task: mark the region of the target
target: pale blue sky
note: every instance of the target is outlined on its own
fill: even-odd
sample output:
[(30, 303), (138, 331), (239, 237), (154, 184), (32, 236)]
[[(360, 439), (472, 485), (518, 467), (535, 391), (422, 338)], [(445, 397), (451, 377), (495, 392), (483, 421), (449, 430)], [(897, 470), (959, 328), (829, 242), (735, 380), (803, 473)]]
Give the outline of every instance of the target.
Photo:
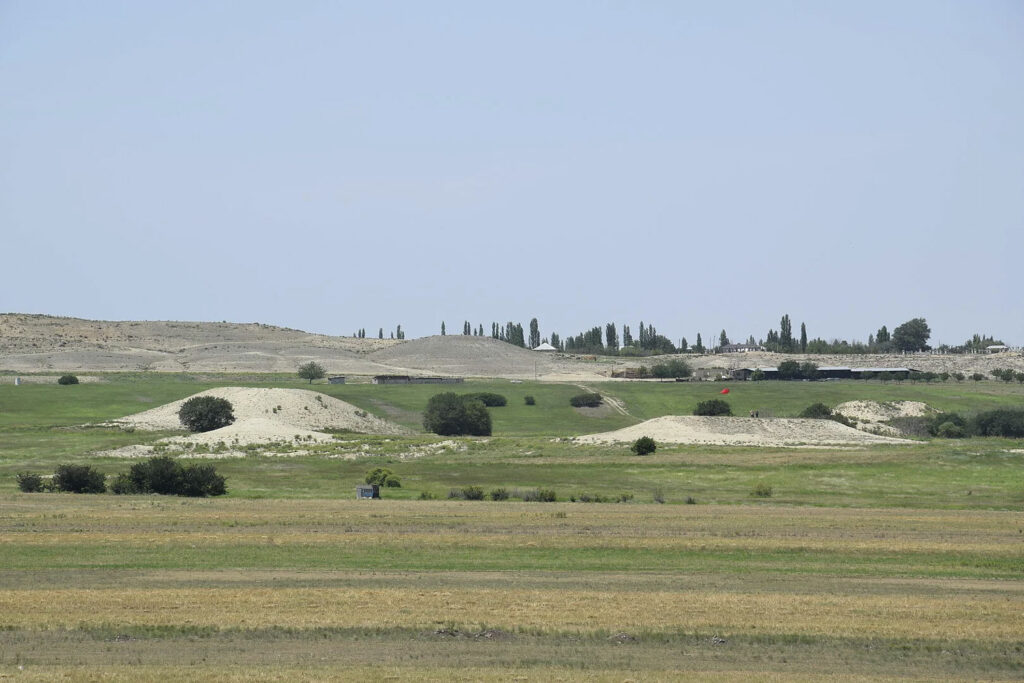
[(861, 2), (275, 2), (64, 2), (0, 0), (0, 310), (97, 318), (257, 321), (337, 334), (400, 324), (413, 336), (493, 321), (540, 319), (542, 333), (572, 334), (597, 324), (652, 322), (671, 339), (764, 336), (785, 312), (814, 336), (866, 339), (869, 331), (926, 316), (935, 342), (957, 343), (979, 331), (1024, 345), (1020, 271), (1024, 252), (1024, 4), (1018, 0)]

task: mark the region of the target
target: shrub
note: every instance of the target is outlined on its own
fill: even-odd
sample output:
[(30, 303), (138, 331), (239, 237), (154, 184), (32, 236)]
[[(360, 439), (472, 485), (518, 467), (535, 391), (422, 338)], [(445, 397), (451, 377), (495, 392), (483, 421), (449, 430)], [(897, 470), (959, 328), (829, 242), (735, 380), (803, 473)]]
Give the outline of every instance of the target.
[(213, 465), (203, 463), (182, 467), (181, 486), (177, 494), (190, 497), (203, 497), (223, 495), (227, 492), (225, 478), (217, 473)]
[(461, 399), (465, 401), (479, 401), (488, 407), (502, 407), (507, 405), (507, 400), (505, 396), (496, 393), (486, 392), (478, 392), (462, 395)]
[(19, 490), (26, 493), (41, 492), (44, 490), (43, 478), (37, 474), (26, 472), (21, 472), (16, 475), (16, 479)]
[(1024, 437), (1024, 410), (1016, 409), (997, 409), (980, 413), (974, 419), (975, 432), (981, 436), (996, 436), (1012, 438)]
[(504, 501), (508, 499), (509, 495), (508, 491), (504, 488), (498, 488), (493, 490), (489, 494), (489, 496), (492, 501)]
[(535, 400), (534, 396), (530, 395), (528, 395), (524, 397), (525, 406), (526, 405), (531, 406), (535, 405)]
[(366, 473), (365, 480), (366, 484), (382, 486), (389, 488), (401, 488), (400, 479), (388, 468), (378, 467)]
[(973, 373), (970, 377), (970, 379), (976, 382), (983, 380), (985, 377), (983, 374), (979, 373)]
[(79, 380), (76, 375), (66, 374), (60, 377), (57, 381), (59, 385), (74, 385), (79, 384)]
[(630, 450), (635, 454), (640, 456), (656, 452), (656, 442), (650, 437), (646, 436), (642, 436), (635, 441)]
[[(942, 436), (939, 432), (941, 426), (947, 423), (960, 428), (962, 433), (960, 437), (943, 437), (946, 438), (960, 438), (965, 435), (969, 430), (967, 420), (957, 413), (938, 413), (928, 419), (927, 433), (931, 436)], [(945, 429), (948, 433), (949, 428)]]
[(484, 500), (484, 492), (482, 488), (478, 486), (471, 486), (473, 485), (464, 487), (461, 491), (462, 497), (466, 500)]
[(832, 417), (832, 409), (823, 403), (818, 402), (810, 405), (799, 414), (799, 418), (820, 419), (827, 419)]
[(55, 489), (62, 492), (81, 493), (102, 493), (106, 491), (105, 480), (105, 475), (88, 465), (61, 464), (56, 468), (53, 480)]
[(685, 504), (692, 505), (696, 504), (696, 499), (691, 496), (687, 496), (685, 500)]
[(685, 378), (690, 376), (693, 372), (685, 361), (678, 359), (674, 359), (666, 363), (656, 364), (651, 367), (651, 374), (657, 378)]
[(137, 489), (131, 476), (127, 473), (122, 472), (116, 475), (109, 488), (112, 493), (118, 495), (128, 495), (140, 493)]
[(570, 404), (574, 407), (596, 407), (600, 406), (602, 402), (602, 396), (598, 393), (582, 393), (574, 396), (570, 398)]
[(943, 438), (962, 438), (967, 436), (963, 427), (952, 422), (944, 422), (937, 427), (936, 432), (936, 436)]
[(751, 496), (756, 497), (767, 498), (773, 496), (773, 491), (772, 487), (768, 485), (763, 483), (758, 483), (751, 492)]
[(665, 493), (663, 489), (659, 487), (655, 489), (652, 495), (653, 501), (659, 504), (663, 504), (666, 502), (666, 498)]
[(221, 428), (232, 424), (235, 420), (231, 403), (225, 399), (212, 396), (196, 396), (185, 401), (179, 410), (179, 419), (182, 425), (191, 432), (205, 432)]
[(555, 491), (546, 489), (539, 489), (537, 493), (537, 502), (556, 502), (556, 495)]
[(424, 428), (438, 435), (467, 435), (486, 436), (491, 434), (492, 427), (490, 414), (480, 401), (465, 401), (452, 392), (445, 392), (431, 397), (424, 412)]
[(424, 490), (425, 491), (421, 491), (418, 497), (419, 500), (433, 500), (437, 498), (432, 492)]
[(719, 399), (711, 399), (698, 403), (693, 412), (694, 415), (701, 416), (732, 416), (731, 408), (726, 401)]

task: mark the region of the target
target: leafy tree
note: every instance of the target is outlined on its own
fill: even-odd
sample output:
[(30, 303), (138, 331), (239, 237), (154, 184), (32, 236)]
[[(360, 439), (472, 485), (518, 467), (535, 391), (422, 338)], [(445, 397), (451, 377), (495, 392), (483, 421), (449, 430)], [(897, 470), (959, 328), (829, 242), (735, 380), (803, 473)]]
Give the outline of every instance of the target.
[(424, 426), (428, 431), (441, 435), (469, 435), (486, 436), (491, 434), (492, 427), (490, 415), (482, 402), (472, 400), (466, 401), (452, 392), (444, 392), (431, 397), (424, 412)]
[(28, 472), (21, 472), (16, 475), (16, 479), (19, 490), (26, 493), (41, 492), (45, 489), (42, 477), (40, 475)]
[(808, 342), (806, 328), (805, 324), (802, 321), (801, 326), (801, 331), (800, 342), (801, 352), (805, 353), (807, 349)]
[(650, 437), (646, 436), (642, 436), (634, 442), (630, 450), (635, 454), (640, 456), (656, 452), (656, 442)]
[(900, 325), (892, 333), (892, 343), (897, 350), (905, 352), (924, 351), (930, 348), (927, 344), (930, 334), (930, 330), (924, 318), (915, 318)]
[(400, 480), (389, 468), (377, 467), (367, 472), (365, 479), (365, 484), (374, 485), (390, 488), (401, 488)]
[(537, 318), (533, 317), (529, 324), (529, 348), (535, 348), (540, 345), (541, 341), (540, 337), (539, 324)]
[(692, 370), (686, 362), (680, 359), (673, 359), (665, 363), (654, 364), (651, 369), (652, 375), (657, 378), (683, 378), (688, 377), (692, 374)]
[(622, 347), (628, 347), (633, 346), (634, 340), (628, 325), (624, 325), (623, 328)]
[(217, 473), (213, 464), (200, 463), (182, 467), (181, 486), (176, 494), (191, 497), (203, 497), (223, 495), (227, 492), (225, 478)]
[(405, 334), (401, 327), (400, 323), (396, 328), (396, 330), (394, 334), (394, 338), (400, 339), (405, 339)]
[(310, 384), (311, 384), (313, 380), (325, 377), (326, 371), (321, 365), (314, 361), (310, 361), (299, 366), (298, 371), (298, 376), (304, 379), (308, 379)]
[(780, 321), (779, 346), (779, 350), (783, 352), (792, 352), (794, 348), (794, 342), (792, 334), (792, 328), (790, 318), (788, 314), (784, 314)]
[(719, 348), (726, 346), (731, 343), (727, 335), (725, 330), (723, 329), (720, 334), (719, 343)]
[(619, 341), (615, 323), (611, 322), (606, 324), (605, 332), (607, 349), (611, 352), (617, 351), (619, 347)]
[(692, 413), (698, 416), (731, 416), (732, 414), (730, 405), (726, 401), (719, 399), (712, 399), (699, 402)]
[(800, 365), (800, 378), (802, 379), (813, 380), (819, 377), (818, 367), (815, 363), (809, 362), (805, 362)]
[(446, 322), (442, 321), (441, 326), (441, 336), (445, 336), (446, 334), (446, 330), (445, 323)]
[(378, 338), (380, 339), (384, 339), (383, 330), (381, 327), (379, 330)]
[(530, 395), (528, 395), (524, 397), (524, 401), (525, 405), (531, 406), (535, 405), (536, 402), (534, 396)]
[(180, 423), (191, 432), (205, 432), (221, 428), (230, 425), (235, 421), (232, 404), (225, 399), (212, 396), (196, 396), (184, 402), (178, 412)]
[(801, 376), (800, 364), (796, 361), (787, 360), (779, 364), (777, 375), (780, 380), (788, 380), (799, 379)]
[(979, 413), (974, 419), (974, 432), (981, 436), (997, 436), (1009, 438), (1019, 438), (1024, 437), (1024, 410), (1016, 409), (997, 409)]
[(112, 489), (115, 494), (146, 494), (175, 495), (193, 497), (203, 497), (223, 495), (227, 492), (225, 478), (217, 473), (213, 464), (203, 463), (183, 466), (180, 462), (168, 456), (158, 456), (132, 466), (128, 473), (120, 473), (112, 485)]
[(702, 341), (700, 332), (699, 334), (698, 332), (696, 342), (694, 348), (695, 352), (699, 354), (703, 354), (705, 350)]
[(688, 352), (688, 347), (689, 349), (688, 343), (685, 337), (684, 336), (681, 340), (679, 348), (680, 352), (684, 353)]
[(552, 331), (550, 343), (556, 349), (561, 350), (563, 349), (561, 340), (558, 334)]
[(53, 478), (54, 488), (58, 491), (76, 493), (103, 493), (106, 489), (104, 475), (89, 465), (61, 464), (56, 468)]

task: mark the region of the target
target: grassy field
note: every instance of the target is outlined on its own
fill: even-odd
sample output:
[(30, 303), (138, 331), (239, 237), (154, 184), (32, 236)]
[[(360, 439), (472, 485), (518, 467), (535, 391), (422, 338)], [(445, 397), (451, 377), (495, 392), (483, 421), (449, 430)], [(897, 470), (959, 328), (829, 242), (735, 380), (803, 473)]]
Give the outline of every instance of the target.
[[(340, 436), (336, 443), (296, 452), (216, 460), (230, 487), (227, 498), (198, 500), (144, 496), (20, 494), (13, 483), (17, 471), (50, 472), (60, 462), (90, 462), (108, 474), (125, 470), (131, 462), (95, 452), (154, 440), (161, 435), (81, 426), (137, 412), (219, 385), (306, 386), (291, 377), (192, 377), (113, 375), (96, 384), (0, 386), (0, 676), (21, 678), (213, 680), (358, 678), (405, 680), (866, 680), (1021, 680), (1024, 676), (1024, 485), (1019, 441), (974, 439), (853, 450), (666, 447), (640, 459), (621, 447), (576, 446), (562, 437), (620, 427), (658, 415), (689, 412), (695, 402), (716, 395), (722, 384), (605, 383), (589, 387), (614, 397), (625, 410), (576, 411), (567, 405), (579, 386), (473, 381), (457, 391), (488, 390), (508, 395), (509, 406), (493, 410), (496, 436), (486, 439)], [(729, 384), (734, 411), (791, 416), (814, 401), (921, 400), (942, 409), (966, 412), (1024, 403), (1024, 390), (1005, 384), (929, 385), (823, 382)], [(356, 385), (313, 387), (412, 428), (435, 387)], [(555, 489), (559, 503), (444, 501), (450, 488)], [(368, 469), (385, 463), (404, 481), (379, 502), (353, 501), (353, 489)], [(602, 504), (568, 502), (583, 493), (627, 501)], [(758, 484), (771, 486), (771, 497), (751, 496)], [(425, 491), (441, 500), (415, 500)]]

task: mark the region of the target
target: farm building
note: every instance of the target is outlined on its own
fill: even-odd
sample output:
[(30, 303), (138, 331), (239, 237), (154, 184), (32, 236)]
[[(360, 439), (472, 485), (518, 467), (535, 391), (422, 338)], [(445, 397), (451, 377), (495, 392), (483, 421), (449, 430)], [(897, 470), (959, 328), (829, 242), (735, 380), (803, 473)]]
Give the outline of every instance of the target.
[(372, 379), (373, 384), (456, 384), (463, 383), (464, 379), (460, 377), (416, 377), (405, 375), (377, 375)]
[(764, 351), (764, 348), (756, 345), (742, 344), (728, 344), (718, 347), (717, 351), (720, 353), (745, 353), (759, 351)]
[(985, 348), (986, 352), (990, 354), (997, 353), (1001, 353), (1009, 351), (1009, 347), (1005, 345), (990, 345)]
[[(823, 366), (817, 368), (818, 379), (852, 379), (881, 378), (897, 380), (905, 380), (913, 370), (908, 368), (854, 368), (839, 366)], [(756, 371), (760, 371), (765, 379), (778, 379), (778, 367), (761, 367), (759, 368), (739, 368), (731, 371), (730, 376), (737, 380), (750, 380)]]
[(345, 376), (332, 376), (328, 378), (328, 384), (345, 384), (346, 378)]

